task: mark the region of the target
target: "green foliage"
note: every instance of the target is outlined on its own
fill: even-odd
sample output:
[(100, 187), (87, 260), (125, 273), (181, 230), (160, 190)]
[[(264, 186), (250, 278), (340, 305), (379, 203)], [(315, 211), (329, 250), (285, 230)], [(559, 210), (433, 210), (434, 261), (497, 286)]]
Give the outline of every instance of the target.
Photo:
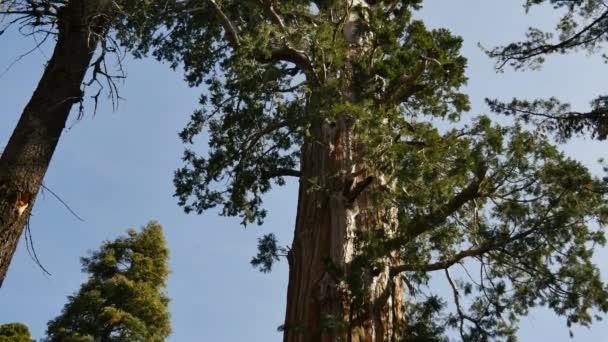
[(139, 341), (143, 342), (164, 341), (170, 333), (168, 306), (169, 299), (164, 292), (167, 276), (169, 272), (167, 263), (168, 253), (161, 227), (158, 223), (151, 222), (140, 232), (129, 230), (127, 236), (121, 237), (113, 241), (106, 241), (98, 251), (93, 252), (87, 257), (82, 258), (83, 271), (89, 273), (89, 278), (75, 295), (70, 297), (60, 316), (48, 322), (47, 341)]
[[(549, 55), (573, 53), (582, 50), (592, 53), (600, 52), (608, 41), (608, 10), (602, 1), (594, 0), (562, 1), (558, 0), (526, 0), (526, 12), (536, 5), (550, 4), (557, 10), (561, 10), (563, 14), (556, 25), (554, 32), (548, 32), (535, 28), (530, 28), (526, 35), (526, 40), (496, 47), (485, 52), (497, 62), (497, 68), (500, 72), (507, 65), (519, 70), (540, 68)], [(608, 97), (603, 95), (591, 100), (591, 111), (579, 111), (571, 109), (570, 105), (553, 98), (530, 101), (515, 99), (507, 103), (496, 100), (486, 100), (494, 112), (502, 114), (512, 115), (526, 123), (533, 123), (541, 133), (547, 132), (555, 134), (558, 141), (564, 141), (576, 135), (590, 134), (594, 139), (605, 140), (608, 136)], [(604, 59), (608, 64), (608, 54), (602, 53)]]
[[(367, 227), (355, 236), (355, 255), (347, 273), (327, 261), (328, 274), (349, 287), (343, 292), (353, 310), (365, 310), (370, 276), (385, 268), (387, 259), (400, 261), (400, 265), (389, 265), (392, 277), (402, 276), (409, 289), (407, 327), (412, 341), (443, 341), (443, 327), (454, 327), (466, 341), (514, 340), (518, 319), (536, 306), (548, 306), (572, 324), (590, 325), (596, 312), (608, 312), (608, 292), (592, 259), (595, 247), (605, 244), (604, 227), (608, 219), (607, 185), (576, 161), (565, 157), (542, 136), (526, 131), (521, 125), (499, 126), (483, 115), (461, 128), (438, 130), (431, 119), (440, 118), (446, 123), (456, 122), (469, 108), (467, 96), (459, 90), (466, 83), (466, 61), (460, 54), (462, 40), (444, 29), (429, 30), (413, 16), (423, 1), (367, 1), (368, 6), (349, 7), (350, 1), (282, 1), (274, 7), (267, 4), (276, 2), (223, 0), (202, 2), (198, 8), (178, 10), (180, 2), (167, 2), (175, 11), (149, 17), (167, 28), (142, 32), (130, 45), (139, 55), (150, 52), (160, 59), (184, 67), (187, 81), (193, 86), (204, 85), (199, 107), (180, 136), (188, 147), (183, 158), (185, 165), (175, 173), (176, 196), (186, 212), (201, 212), (219, 206), (223, 215), (240, 216), (243, 224), (262, 223), (266, 214), (261, 197), (273, 187), (285, 184), (285, 176), (299, 176), (304, 151), (326, 144), (324, 133), (349, 128), (358, 145), (356, 167), (367, 174), (382, 175), (382, 184), (377, 179), (372, 201), (378, 212), (397, 212), (398, 223), (391, 214), (383, 223), (397, 226), (389, 235), (376, 227)], [(457, 264), (477, 269), (456, 282), (446, 276), (454, 291), (455, 312), (447, 314), (443, 299), (421, 300), (422, 290), (428, 290), (429, 279)], [(272, 234), (259, 240), (259, 253), (251, 262), (266, 273), (283, 252)], [(305, 192), (327, 195), (339, 174), (299, 180)], [(356, 12), (355, 41), (348, 40), (344, 21)], [(326, 329), (339, 330), (348, 325), (341, 316), (324, 321)], [(202, 155), (193, 146), (201, 136), (209, 141)]]
[[(163, 18), (168, 32), (141, 34), (136, 53), (144, 53), (154, 47), (153, 54), (175, 66), (183, 65), (189, 83), (194, 86), (203, 83), (208, 90), (201, 98), (201, 109), (193, 113), (191, 121), (180, 135), (185, 143), (192, 143), (194, 138), (205, 130), (208, 134), (209, 154), (203, 158), (189, 148), (184, 155), (185, 167), (177, 171), (175, 177), (176, 195), (186, 211), (198, 213), (220, 205), (222, 215), (241, 216), (243, 224), (263, 221), (266, 213), (262, 205), (262, 195), (270, 190), (273, 184), (282, 185), (299, 165), (300, 149), (310, 127), (344, 112), (341, 92), (345, 81), (338, 76), (344, 71), (346, 54), (338, 20), (347, 10), (342, 2), (287, 1), (280, 4), (286, 26), (280, 29), (264, 20), (262, 6), (252, 1), (222, 1), (222, 8), (229, 18), (239, 18), (232, 23), (239, 34), (238, 50), (223, 37), (220, 23), (210, 2), (203, 2), (197, 10), (169, 13)], [(357, 57), (352, 81), (360, 101), (348, 108), (351, 114), (361, 116), (360, 120), (380, 120), (385, 117), (397, 118), (406, 111), (402, 104), (407, 102), (407, 113), (418, 115), (427, 114), (455, 119), (468, 108), (468, 99), (457, 89), (467, 81), (464, 75), (466, 60), (458, 54), (462, 41), (445, 30), (429, 30), (419, 21), (413, 20), (411, 11), (419, 5), (420, 1), (404, 1), (390, 6), (380, 3), (371, 7), (369, 24), (359, 28), (373, 35), (368, 44), (374, 47)], [(420, 87), (414, 96), (399, 93), (401, 76), (415, 73), (415, 65), (421, 61), (421, 55), (433, 60), (419, 80)], [(386, 105), (379, 105), (379, 82), (386, 97)], [(377, 128), (386, 131), (403, 122), (392, 122)], [(327, 9), (314, 13), (313, 6)], [(389, 92), (395, 96), (388, 100)]]
[(9, 323), (0, 325), (0, 342), (34, 342), (30, 334), (28, 327), (23, 324), (19, 323)]
[(404, 338), (401, 342), (449, 342), (445, 335), (447, 325), (445, 320), (441, 316), (441, 310), (445, 307), (445, 303), (439, 298), (435, 296), (431, 296), (424, 301), (419, 303), (411, 303), (407, 308), (407, 315), (408, 319), (406, 322)]
[(258, 253), (251, 261), (251, 266), (259, 268), (261, 272), (266, 273), (270, 272), (272, 270), (272, 266), (275, 261), (279, 261), (281, 256), (286, 256), (288, 252), (287, 248), (278, 246), (276, 237), (272, 232), (258, 239)]

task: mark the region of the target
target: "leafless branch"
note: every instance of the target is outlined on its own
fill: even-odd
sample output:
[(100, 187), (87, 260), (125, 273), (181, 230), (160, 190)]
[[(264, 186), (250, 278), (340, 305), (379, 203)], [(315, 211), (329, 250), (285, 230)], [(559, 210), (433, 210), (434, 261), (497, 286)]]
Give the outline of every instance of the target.
[(41, 188), (46, 191), (47, 191), (63, 205), (75, 218), (84, 223), (84, 219), (79, 216), (61, 197), (49, 188), (43, 184), (42, 183)]

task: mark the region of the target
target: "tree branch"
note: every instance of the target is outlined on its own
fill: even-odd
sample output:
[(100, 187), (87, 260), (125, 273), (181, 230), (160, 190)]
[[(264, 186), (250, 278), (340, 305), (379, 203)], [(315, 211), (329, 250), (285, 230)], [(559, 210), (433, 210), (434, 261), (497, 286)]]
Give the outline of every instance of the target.
[(455, 254), (452, 258), (445, 260), (423, 265), (405, 264), (391, 267), (389, 275), (394, 276), (400, 273), (409, 271), (414, 272), (427, 272), (440, 270), (448, 268), (455, 264), (459, 263), (464, 259), (470, 257), (477, 257), (495, 250), (503, 249), (508, 244), (517, 240), (523, 239), (537, 231), (543, 222), (544, 223), (548, 215), (554, 206), (553, 205), (546, 209), (544, 214), (534, 226), (527, 230), (511, 236), (507, 238), (495, 240), (495, 241), (486, 243), (476, 248), (472, 248)]
[(308, 71), (312, 70), (312, 64), (310, 60), (306, 54), (302, 51), (293, 48), (285, 44), (285, 45), (275, 47), (270, 50), (270, 58), (261, 58), (260, 61), (263, 62), (274, 62), (279, 60), (288, 62), (292, 63), (302, 70), (304, 71)]
[(235, 50), (240, 46), (240, 39), (238, 33), (236, 29), (230, 20), (215, 1), (216, 0), (208, 0), (212, 6), (223, 28), (230, 43)]
[(414, 220), (413, 224), (407, 229), (410, 238), (414, 238), (431, 229), (445, 222), (447, 218), (461, 208), (465, 204), (470, 201), (479, 196), (479, 189), (480, 185), (485, 178), (487, 170), (485, 166), (481, 166), (476, 175), (475, 179), (458, 194), (441, 208), (424, 216)]
[(301, 177), (301, 172), (297, 170), (285, 168), (276, 168), (278, 169), (271, 170), (267, 170), (263, 171), (262, 176), (263, 179), (269, 179), (279, 177), (284, 177), (288, 176), (293, 177), (297, 177), (297, 178)]
[(345, 189), (345, 193), (344, 194), (349, 204), (352, 204), (363, 191), (373, 182), (374, 178), (373, 176), (369, 176), (355, 184), (353, 188), (351, 189)]
[(272, 0), (259, 0), (260, 4), (262, 5), (263, 9), (266, 14), (270, 18), (273, 23), (283, 29), (285, 28), (284, 22), (283, 20), (275, 10), (272, 4)]
[(545, 44), (522, 51), (516, 51), (508, 54), (505, 47), (499, 52), (495, 50), (487, 52), (490, 57), (502, 59), (502, 62), (495, 68), (499, 70), (503, 68), (509, 61), (514, 60), (521, 62), (528, 59), (544, 54), (551, 53), (562, 49), (566, 49), (581, 45), (599, 39), (605, 32), (603, 29), (600, 34), (596, 36), (582, 40), (579, 40), (582, 36), (603, 20), (608, 19), (608, 11), (606, 11), (582, 29), (570, 37), (556, 44)]
[(410, 75), (403, 75), (393, 82), (389, 87), (388, 91), (384, 94), (383, 102), (387, 103), (404, 102), (417, 92), (421, 91), (425, 85), (417, 83), (426, 69), (428, 61), (427, 58), (422, 58), (416, 66), (413, 73)]

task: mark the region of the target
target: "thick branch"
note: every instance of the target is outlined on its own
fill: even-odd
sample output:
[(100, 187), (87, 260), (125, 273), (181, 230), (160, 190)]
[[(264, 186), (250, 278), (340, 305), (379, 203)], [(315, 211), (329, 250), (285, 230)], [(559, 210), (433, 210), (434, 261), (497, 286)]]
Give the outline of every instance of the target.
[(546, 218), (553, 206), (550, 206), (543, 216), (534, 226), (527, 230), (503, 239), (499, 239), (484, 244), (476, 248), (472, 248), (455, 254), (452, 258), (434, 263), (421, 265), (407, 264), (395, 266), (390, 269), (390, 275), (395, 276), (400, 273), (409, 271), (412, 272), (428, 272), (446, 269), (468, 257), (477, 257), (495, 250), (500, 250), (510, 243), (527, 237), (537, 231)]
[(482, 167), (473, 181), (440, 209), (429, 214), (414, 220), (408, 230), (408, 234), (412, 239), (427, 231), (444, 223), (450, 215), (454, 214), (458, 210), (465, 204), (479, 196), (479, 189), (481, 182), (485, 179), (486, 173), (485, 167)]
[(293, 177), (297, 177), (297, 178), (301, 177), (301, 172), (297, 170), (285, 168), (277, 168), (277, 169), (265, 171), (263, 172), (262, 177), (264, 179), (269, 179), (279, 177), (287, 177), (285, 176)]
[(261, 62), (269, 63), (267, 62), (283, 61), (292, 63), (300, 69), (304, 71), (308, 71), (312, 69), (312, 65), (310, 60), (306, 54), (302, 51), (293, 48), (286, 45), (275, 47), (270, 49), (270, 58), (262, 58)]
[(243, 144), (243, 153), (247, 152), (256, 145), (259, 141), (261, 139), (265, 136), (274, 132), (280, 129), (288, 126), (288, 121), (280, 121), (272, 124), (269, 124), (264, 128), (256, 132), (249, 137)]
[[(307, 71), (312, 69), (312, 65), (310, 60), (304, 52), (293, 48), (286, 44), (278, 46), (270, 47), (270, 57), (264, 57), (260, 56), (258, 60), (263, 63), (269, 63), (279, 61), (283, 61), (292, 63), (302, 70)], [(226, 36), (233, 49), (239, 48), (240, 44), (240, 40), (238, 31), (231, 21), (214, 0), (208, 0), (212, 6), (226, 34)], [(274, 10), (271, 3), (265, 0), (260, 0), (263, 5), (265, 10), (275, 24), (284, 27), (283, 21)]]
[(388, 90), (385, 94), (383, 101), (386, 103), (404, 102), (417, 92), (421, 91), (424, 87), (424, 85), (419, 83), (418, 82), (425, 70), (427, 65), (427, 58), (422, 58), (416, 66), (413, 73), (410, 75), (403, 75), (396, 80), (390, 85)]
[(416, 272), (421, 271), (428, 272), (446, 269), (468, 257), (472, 257), (479, 256), (499, 247), (503, 246), (513, 240), (509, 239), (501, 243), (488, 244), (478, 248), (474, 248), (459, 252), (451, 258), (446, 260), (424, 265), (413, 265), (405, 264), (392, 267), (390, 271), (391, 276), (394, 276), (400, 273), (409, 271), (412, 272)]
[(351, 189), (345, 189), (345, 196), (347, 200), (348, 203), (353, 203), (362, 192), (373, 182), (374, 178), (373, 176), (369, 176), (355, 184), (353, 188)]

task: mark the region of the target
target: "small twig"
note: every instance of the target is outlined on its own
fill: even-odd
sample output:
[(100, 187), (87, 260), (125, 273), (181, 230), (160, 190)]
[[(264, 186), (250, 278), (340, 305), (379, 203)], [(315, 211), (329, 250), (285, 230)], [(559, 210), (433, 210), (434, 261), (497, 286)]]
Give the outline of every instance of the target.
[(42, 264), (37, 255), (34, 245), (32, 237), (29, 219), (29, 216), (28, 218), (25, 227), (26, 248), (29, 255), (34, 262), (47, 276), (51, 276), (52, 275)]
[(61, 203), (73, 216), (79, 220), (79, 221), (84, 222), (85, 220), (78, 215), (62, 198), (42, 183), (41, 187), (45, 190), (47, 191)]
[(459, 332), (461, 337), (463, 341), (466, 340), (464, 332), (464, 322), (465, 318), (463, 313), (462, 310), (460, 302), (458, 289), (452, 279), (448, 268), (446, 268), (445, 271), (446, 276), (449, 283), (451, 287), (453, 292), (453, 296), (460, 322), (459, 327)]

